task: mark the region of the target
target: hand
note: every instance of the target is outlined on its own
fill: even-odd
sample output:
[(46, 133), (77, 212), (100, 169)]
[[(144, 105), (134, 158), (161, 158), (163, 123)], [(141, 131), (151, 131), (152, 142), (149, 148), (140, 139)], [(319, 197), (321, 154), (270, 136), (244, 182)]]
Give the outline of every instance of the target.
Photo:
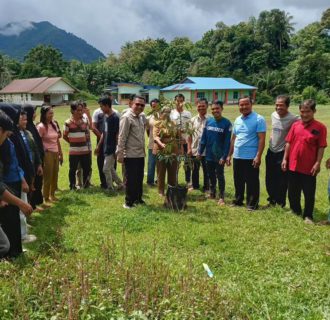
[(227, 162), (223, 159), (220, 159), (219, 161), (219, 165), (221, 165), (221, 166), (225, 164)]
[(260, 157), (256, 156), (253, 160), (252, 165), (254, 168), (259, 168), (259, 167), (261, 163), (261, 161)]
[(312, 168), (310, 172), (311, 172), (312, 176), (316, 176), (320, 171), (320, 163), (318, 162), (316, 162)]
[(226, 159), (226, 164), (227, 166), (231, 166), (231, 156), (228, 156)]
[(32, 192), (34, 192), (36, 190), (33, 183), (29, 186), (29, 191)]
[(61, 166), (63, 163), (63, 154), (61, 153), (59, 153), (59, 162)]
[(8, 205), (8, 203), (2, 200), (0, 200), (0, 208), (2, 208)]
[(330, 157), (326, 162), (326, 164), (325, 164), (327, 169), (330, 169)]
[(37, 169), (37, 174), (38, 176), (42, 176), (43, 174), (43, 170), (41, 165), (39, 165)]
[(162, 143), (160, 143), (160, 148), (163, 149), (166, 147), (166, 144)]
[(27, 216), (31, 215), (31, 214), (33, 210), (32, 206), (31, 205), (27, 203), (22, 201), (22, 202), (19, 206), (20, 211), (21, 211)]
[(88, 117), (90, 115), (90, 111), (88, 107), (86, 107), (84, 108), (84, 112)]
[(99, 148), (95, 148), (94, 153), (94, 155), (98, 156), (99, 154)]
[(201, 160), (202, 156), (199, 154), (197, 154), (196, 158), (197, 160)]
[(120, 163), (124, 163), (124, 157), (123, 156), (118, 154), (117, 157), (117, 161)]
[(29, 191), (29, 187), (24, 178), (22, 181), (21, 188), (22, 186), (22, 192), (28, 193)]
[(286, 172), (288, 168), (287, 167), (287, 160), (284, 159), (282, 162), (281, 166), (282, 170), (282, 171)]
[(187, 155), (192, 156), (192, 150), (193, 149), (189, 148), (187, 150)]

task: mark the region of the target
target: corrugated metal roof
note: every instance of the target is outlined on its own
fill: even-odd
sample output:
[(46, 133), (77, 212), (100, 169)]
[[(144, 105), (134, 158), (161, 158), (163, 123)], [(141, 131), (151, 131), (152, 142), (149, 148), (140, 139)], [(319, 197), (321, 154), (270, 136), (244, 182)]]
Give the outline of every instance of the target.
[(241, 83), (237, 81), (232, 78), (222, 78), (200, 77), (186, 77), (181, 83), (166, 87), (161, 89), (161, 91), (169, 91), (192, 90), (208, 90), (231, 89), (235, 89), (239, 90), (246, 89), (257, 89), (256, 87)]
[(69, 84), (60, 77), (56, 77), (50, 78), (46, 77), (42, 77), (40, 78), (20, 79), (14, 80), (0, 91), (0, 93), (10, 94), (19, 93), (44, 93), (48, 91), (46, 90), (59, 81), (62, 80), (74, 89), (72, 90), (75, 91), (77, 90)]

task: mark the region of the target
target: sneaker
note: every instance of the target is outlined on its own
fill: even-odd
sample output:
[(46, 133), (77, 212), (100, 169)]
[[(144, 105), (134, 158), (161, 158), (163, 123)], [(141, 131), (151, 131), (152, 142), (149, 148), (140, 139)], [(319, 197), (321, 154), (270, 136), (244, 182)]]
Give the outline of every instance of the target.
[(39, 212), (39, 213), (44, 211), (45, 208), (39, 207), (37, 206), (34, 210), (34, 212)]
[(196, 190), (192, 187), (191, 186), (188, 190), (188, 192), (189, 192)]
[(22, 243), (29, 243), (33, 242), (37, 240), (37, 237), (35, 235), (31, 234), (28, 235), (27, 235), (22, 239)]
[(218, 205), (223, 206), (225, 205), (225, 203), (224, 199), (220, 198), (218, 202)]
[(312, 219), (308, 217), (305, 217), (304, 222), (307, 224), (313, 225), (314, 223)]
[(41, 205), (42, 208), (46, 209), (52, 207), (52, 205), (49, 200), (50, 199), (45, 199), (44, 203), (42, 204)]
[(125, 209), (133, 209), (134, 207), (134, 205), (129, 205), (125, 203), (123, 205), (124, 210)]

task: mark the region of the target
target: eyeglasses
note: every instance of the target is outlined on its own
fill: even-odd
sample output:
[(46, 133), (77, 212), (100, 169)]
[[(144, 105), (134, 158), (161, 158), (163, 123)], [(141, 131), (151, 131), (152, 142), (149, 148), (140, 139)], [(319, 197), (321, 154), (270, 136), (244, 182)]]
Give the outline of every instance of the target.
[(137, 103), (134, 104), (138, 107), (145, 107), (145, 104)]

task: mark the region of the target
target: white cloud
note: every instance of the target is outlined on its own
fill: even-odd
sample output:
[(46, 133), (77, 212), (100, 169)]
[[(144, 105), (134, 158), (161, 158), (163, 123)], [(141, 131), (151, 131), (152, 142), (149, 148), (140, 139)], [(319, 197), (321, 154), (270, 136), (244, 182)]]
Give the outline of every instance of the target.
[(293, 15), (298, 29), (309, 23), (320, 19), (322, 13), (329, 5), (328, 0), (269, 0), (259, 1), (233, 0), (225, 2), (217, 0), (137, 0), (100, 0), (96, 1), (86, 0), (77, 1), (73, 0), (42, 0), (1, 0), (0, 20), (2, 25), (15, 21), (32, 21), (36, 22), (46, 20), (57, 26), (82, 38), (106, 54), (112, 51), (119, 52), (120, 48), (125, 42), (148, 38), (163, 38), (170, 40), (177, 36), (188, 36), (194, 41), (200, 39), (205, 32), (215, 26), (216, 22), (222, 21), (229, 25), (246, 20), (251, 16), (258, 16), (261, 11), (276, 8), (286, 11)]

